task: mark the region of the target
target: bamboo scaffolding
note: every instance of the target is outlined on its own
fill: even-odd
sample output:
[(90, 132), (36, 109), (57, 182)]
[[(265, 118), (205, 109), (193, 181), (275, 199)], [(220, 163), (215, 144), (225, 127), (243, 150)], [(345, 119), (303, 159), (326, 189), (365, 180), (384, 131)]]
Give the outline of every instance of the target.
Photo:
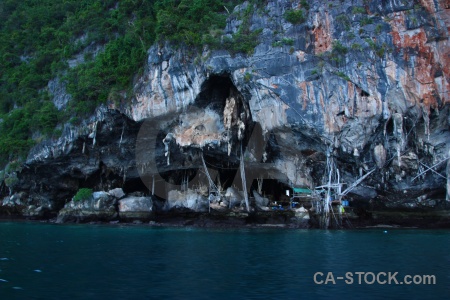
[(448, 160), (450, 158), (448, 157), (438, 162), (432, 166), (431, 167), (427, 167), (427, 169), (426, 169), (418, 174), (418, 175), (414, 177), (411, 181), (412, 182), (423, 174), (431, 170), (442, 163)]
[(374, 168), (368, 172), (364, 175), (358, 179), (346, 189), (339, 195), (341, 197), (346, 195), (347, 194), (363, 181), (366, 178), (377, 169), (375, 168)]
[(431, 168), (425, 164), (421, 162), (420, 163), (421, 165), (427, 168), (430, 168), (430, 172), (431, 171), (437, 175), (445, 179), (447, 179), (447, 177), (446, 177), (433, 169), (434, 168)]
[(204, 171), (208, 179), (209, 186), (210, 192), (218, 192), (218, 188), (217, 187), (214, 183), (214, 182), (210, 176), (210, 175), (206, 166), (206, 164), (204, 159), (203, 152), (201, 156)]

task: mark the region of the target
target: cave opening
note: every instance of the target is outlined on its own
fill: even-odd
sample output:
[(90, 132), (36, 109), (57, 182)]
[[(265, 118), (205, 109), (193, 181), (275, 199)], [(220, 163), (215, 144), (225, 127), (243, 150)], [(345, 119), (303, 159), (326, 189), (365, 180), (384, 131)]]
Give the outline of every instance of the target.
[(238, 93), (237, 89), (232, 82), (228, 74), (223, 75), (212, 75), (203, 83), (201, 87), (201, 91), (197, 97), (195, 101), (196, 106), (203, 109), (208, 108), (218, 111), (223, 112), (225, 105), (226, 99), (233, 93)]
[[(262, 179), (262, 185), (261, 192), (262, 196), (268, 198), (271, 203), (276, 203), (284, 205), (289, 205), (290, 197), (286, 195), (286, 190), (290, 190), (290, 195), (292, 195), (292, 188), (288, 185), (276, 179)], [(258, 180), (256, 179), (252, 181), (251, 190), (258, 191)]]
[(368, 97), (371, 95), (369, 93), (362, 89), (361, 88), (360, 96), (363, 97)]
[(147, 195), (151, 194), (151, 192), (144, 183), (142, 178), (131, 178), (122, 183), (124, 184), (120, 186), (123, 190), (125, 194), (134, 193), (139, 192), (145, 195)]
[[(228, 74), (212, 75), (201, 85), (201, 91), (197, 96), (193, 105), (185, 108), (176, 121), (172, 122), (168, 127), (158, 133), (156, 141), (156, 163), (159, 174), (167, 183), (178, 185), (182, 185), (186, 180), (191, 181), (198, 172), (201, 178), (206, 180), (200, 184), (208, 185), (208, 181), (205, 177), (202, 156), (206, 165), (214, 174), (213, 181), (225, 189), (232, 185), (240, 164), (241, 146), (245, 150), (255, 126), (251, 116), (249, 105), (245, 100), (244, 96), (233, 83), (229, 73)], [(189, 183), (189, 189), (194, 184)]]

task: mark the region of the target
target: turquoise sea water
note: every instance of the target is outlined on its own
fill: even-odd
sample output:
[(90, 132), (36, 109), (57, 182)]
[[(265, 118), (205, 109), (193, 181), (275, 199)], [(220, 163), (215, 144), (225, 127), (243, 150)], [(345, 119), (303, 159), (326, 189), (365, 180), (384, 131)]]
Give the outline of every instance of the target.
[[(0, 299), (362, 299), (448, 299), (450, 295), (450, 231), (445, 230), (381, 229), (342, 231), (267, 229), (208, 229), (186, 228), (158, 228), (143, 226), (67, 225), (1, 222), (0, 227)], [(358, 285), (358, 275), (354, 272), (398, 272), (396, 279), (401, 282), (404, 275), (435, 275), (436, 285), (393, 284), (365, 283), (364, 276), (369, 282), (373, 279), (371, 274), (361, 275), (362, 282)], [(328, 273), (332, 272), (336, 285), (331, 281), (315, 284), (313, 275), (317, 272), (322, 272), (324, 276), (317, 276), (316, 280), (325, 281)], [(353, 285), (335, 277), (345, 276), (345, 272), (353, 272)], [(380, 282), (389, 279), (380, 274)]]

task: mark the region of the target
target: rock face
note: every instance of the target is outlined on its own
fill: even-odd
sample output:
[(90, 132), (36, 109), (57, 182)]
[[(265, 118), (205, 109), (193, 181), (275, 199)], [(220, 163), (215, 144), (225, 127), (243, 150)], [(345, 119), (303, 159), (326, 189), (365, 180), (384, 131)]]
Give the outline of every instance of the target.
[(259, 207), (267, 207), (269, 203), (269, 199), (262, 196), (255, 191), (253, 191), (253, 195), (255, 199), (256, 205)]
[(109, 221), (118, 217), (116, 206), (117, 200), (112, 196), (105, 192), (94, 192), (91, 198), (80, 201), (75, 201), (73, 200), (69, 202), (59, 211), (56, 222), (58, 223), (71, 222), (75, 221), (77, 222), (98, 221), (96, 220)]
[[(365, 1), (361, 0), (333, 2), (307, 1), (308, 7), (302, 5), (303, 1), (268, 1), (264, 9), (252, 8), (249, 18), (250, 30), (264, 28), (253, 54), (232, 53), (226, 50), (211, 50), (206, 48), (200, 53), (181, 48), (174, 49), (169, 44), (150, 47), (144, 74), (135, 81), (133, 101), (118, 107), (100, 107), (94, 115), (77, 128), (67, 127), (59, 140), (43, 142), (30, 152), (26, 165), (18, 175), (19, 181), (13, 192), (20, 194), (28, 206), (42, 207), (42, 200), (51, 202), (50, 210), (57, 211), (83, 186), (101, 190), (121, 188), (126, 192), (150, 192), (168, 201), (167, 207), (174, 207), (181, 200), (183, 207), (192, 207), (188, 195), (171, 192), (200, 185), (211, 186), (210, 177), (221, 190), (233, 186), (242, 191), (242, 181), (238, 173), (242, 148), (248, 189), (255, 188), (254, 178), (270, 179), (264, 187), (266, 194), (291, 186), (319, 186), (324, 181), (327, 154), (333, 157), (340, 172), (341, 182), (351, 184), (371, 169), (377, 168), (351, 196), (355, 201), (375, 199), (379, 203), (403, 207), (404, 202), (432, 193), (437, 207), (445, 199), (448, 176), (445, 172), (450, 145), (450, 103), (449, 6), (446, 1)], [(238, 16), (251, 4), (245, 3), (237, 7), (229, 17), (224, 33), (230, 37), (238, 31), (243, 22)], [(142, 200), (120, 200), (119, 215), (127, 214), (127, 203), (139, 203), (146, 207), (142, 212), (151, 213), (151, 199)], [(305, 22), (298, 24), (290, 24), (284, 16), (287, 11), (303, 9)], [(433, 165), (433, 170), (416, 176)]]
[(130, 196), (132, 197), (127, 197), (119, 201), (119, 215), (121, 219), (142, 219), (146, 220), (151, 218), (152, 214), (153, 202), (151, 197), (136, 197)]
[(240, 206), (244, 200), (244, 198), (242, 194), (235, 188), (233, 187), (229, 187), (226, 192), (225, 195), (225, 203), (228, 207), (232, 208), (236, 206)]
[(199, 212), (204, 212), (208, 211), (208, 199), (202, 195), (190, 189), (184, 192), (175, 190), (168, 192), (168, 198), (166, 203), (165, 210), (180, 209), (187, 209)]

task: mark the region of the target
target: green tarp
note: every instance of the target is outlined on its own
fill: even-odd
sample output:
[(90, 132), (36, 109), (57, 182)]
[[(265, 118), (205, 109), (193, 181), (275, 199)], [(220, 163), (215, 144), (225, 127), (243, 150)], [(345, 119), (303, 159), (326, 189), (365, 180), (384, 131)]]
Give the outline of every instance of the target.
[(299, 194), (297, 193), (304, 194), (312, 194), (312, 191), (307, 188), (293, 188), (294, 195), (295, 194)]

